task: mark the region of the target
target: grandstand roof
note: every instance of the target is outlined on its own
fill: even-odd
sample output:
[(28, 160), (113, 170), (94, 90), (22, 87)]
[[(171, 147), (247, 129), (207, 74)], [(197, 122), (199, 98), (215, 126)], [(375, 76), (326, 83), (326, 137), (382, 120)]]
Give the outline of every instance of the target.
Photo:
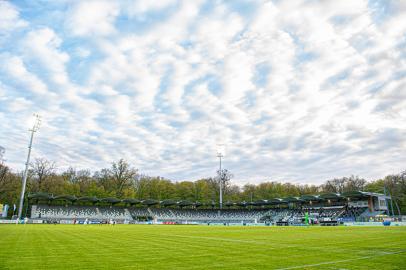
[(244, 207), (248, 206), (248, 203), (244, 201), (242, 202), (237, 202), (236, 205), (239, 206)]
[(299, 198), (303, 201), (309, 202), (312, 201), (319, 201), (323, 199), (321, 198), (317, 195), (303, 195)]
[(142, 204), (150, 206), (150, 205), (154, 205), (159, 204), (159, 201), (151, 199), (149, 199), (141, 201)]
[[(342, 196), (348, 198), (363, 198), (381, 196), (386, 196), (383, 194), (371, 192), (357, 191), (349, 191), (351, 192), (346, 192), (342, 193)], [(390, 198), (389, 196), (386, 197)]]
[(339, 199), (343, 197), (338, 193), (325, 193), (320, 195), (319, 194), (319, 198), (324, 199)]
[(258, 200), (254, 202), (252, 202), (252, 205), (257, 206), (259, 206), (268, 205), (268, 201), (266, 200)]
[(122, 200), (116, 198), (110, 197), (106, 198), (104, 198), (100, 199), (100, 202), (110, 203), (113, 204), (121, 202)]
[(36, 193), (31, 193), (27, 196), (29, 200), (30, 199), (38, 199), (36, 200), (42, 199), (49, 200), (53, 199), (53, 196), (47, 193), (42, 192), (38, 192)]
[(283, 201), (290, 203), (298, 202), (302, 202), (302, 200), (298, 197), (286, 197), (288, 198), (283, 198)]
[(197, 201), (197, 202), (194, 203), (195, 208), (196, 207), (199, 207), (203, 205), (203, 203)]
[(84, 196), (86, 197), (81, 197), (76, 200), (78, 201), (89, 202), (93, 202), (93, 203), (101, 201), (98, 198), (94, 197)]
[(235, 203), (228, 201), (224, 204), (228, 207), (232, 207), (231, 206), (235, 205)]
[(140, 203), (141, 201), (137, 199), (127, 198), (128, 199), (123, 199), (122, 202), (132, 205)]
[(283, 199), (279, 198), (275, 198), (268, 200), (268, 204), (273, 205), (281, 204), (286, 203)]
[[(115, 204), (121, 202), (132, 205), (140, 203), (149, 206), (160, 204), (165, 207), (175, 205), (182, 207), (194, 205), (196, 207), (202, 206), (203, 204), (199, 202), (193, 202), (186, 200), (177, 201), (172, 199), (168, 199), (161, 201), (151, 199), (141, 200), (130, 198), (121, 200), (117, 198), (104, 198), (100, 199), (95, 197), (87, 196), (78, 198), (72, 195), (62, 195), (54, 196), (51, 194), (41, 192), (27, 194), (28, 199), (37, 201), (42, 200), (52, 201), (57, 200), (63, 200), (72, 202), (90, 202), (95, 203), (99, 202)], [(228, 201), (224, 204), (229, 207), (234, 206), (245, 207), (249, 205), (257, 206), (274, 205), (278, 205), (290, 203), (315, 202), (325, 200), (338, 200), (346, 198), (362, 199), (370, 197), (385, 196), (384, 194), (360, 191), (353, 191), (349, 192), (345, 192), (341, 194), (337, 193), (326, 193), (318, 195), (303, 195), (299, 197), (294, 196), (283, 198), (273, 198), (265, 200), (259, 200), (250, 203), (245, 201), (241, 202), (234, 202)], [(213, 201), (203, 205), (214, 207), (218, 206), (217, 202)], [(387, 199), (390, 199), (390, 196), (386, 196)]]
[(166, 199), (168, 200), (164, 200), (159, 203), (163, 206), (169, 206), (176, 205), (177, 203), (176, 201), (171, 199)]
[(181, 207), (187, 206), (189, 206), (193, 205), (193, 203), (187, 200), (183, 200), (181, 201), (180, 201), (176, 204)]
[(77, 197), (76, 196), (68, 195), (61, 195), (53, 197), (53, 200), (63, 200), (73, 202), (77, 200)]

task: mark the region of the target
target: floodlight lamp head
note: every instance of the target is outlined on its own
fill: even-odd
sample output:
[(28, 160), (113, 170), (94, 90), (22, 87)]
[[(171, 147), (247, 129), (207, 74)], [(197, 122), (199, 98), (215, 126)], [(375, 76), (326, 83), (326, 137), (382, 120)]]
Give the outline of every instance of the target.
[(32, 129), (35, 132), (39, 130), (41, 123), (41, 116), (37, 114), (34, 114), (35, 119), (34, 122)]
[(217, 147), (217, 156), (219, 157), (223, 157), (225, 152), (224, 145), (225, 144), (218, 144)]

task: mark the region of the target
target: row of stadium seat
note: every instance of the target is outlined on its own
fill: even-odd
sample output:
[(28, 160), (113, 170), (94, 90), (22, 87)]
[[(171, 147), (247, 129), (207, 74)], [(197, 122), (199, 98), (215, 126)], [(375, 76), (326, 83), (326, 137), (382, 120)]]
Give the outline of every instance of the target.
[(180, 222), (184, 221), (195, 222), (276, 222), (280, 221), (294, 223), (303, 220), (307, 212), (308, 217), (313, 220), (348, 218), (355, 218), (361, 215), (365, 210), (365, 208), (343, 207), (292, 209), (227, 209), (223, 210), (209, 209), (187, 209), (165, 208), (134, 208), (112, 207), (88, 206), (62, 206), (40, 205), (33, 205), (31, 211), (31, 218), (38, 219), (80, 219), (103, 220), (112, 219), (122, 221), (126, 220), (129, 221), (138, 220), (143, 217), (144, 220), (151, 219), (163, 222)]
[(132, 219), (131, 214), (123, 208), (96, 207), (78, 206), (71, 206), (67, 207), (59, 206), (54, 206), (40, 205), (35, 207), (31, 215), (32, 218), (53, 219), (91, 219), (118, 219), (116, 220)]
[(184, 220), (201, 222), (216, 221), (236, 221), (255, 222), (255, 220), (259, 221), (259, 220), (267, 210), (246, 210), (242, 209), (240, 210), (236, 209), (218, 210), (206, 209), (202, 210), (188, 209), (151, 209), (154, 216), (160, 221), (173, 221)]

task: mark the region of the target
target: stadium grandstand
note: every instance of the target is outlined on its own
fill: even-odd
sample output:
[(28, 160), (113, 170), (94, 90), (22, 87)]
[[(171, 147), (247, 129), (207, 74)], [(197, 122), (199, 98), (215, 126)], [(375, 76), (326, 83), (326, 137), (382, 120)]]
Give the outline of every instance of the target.
[(391, 198), (382, 194), (359, 191), (341, 193), (329, 193), (317, 195), (306, 195), (299, 197), (276, 198), (251, 202), (227, 202), (221, 210), (215, 202), (205, 204), (198, 202), (167, 200), (160, 201), (149, 199), (144, 200), (132, 199), (102, 198), (90, 197), (77, 197), (69, 195), (56, 196), (44, 193), (34, 193), (28, 195), (29, 208), (31, 220), (35, 220), (47, 223), (105, 223), (113, 220), (118, 223), (138, 223), (142, 222), (172, 224), (213, 224), (217, 223), (230, 224), (262, 223), (268, 225), (295, 225), (308, 224), (337, 225), (343, 222), (367, 221), (388, 213), (388, 206)]

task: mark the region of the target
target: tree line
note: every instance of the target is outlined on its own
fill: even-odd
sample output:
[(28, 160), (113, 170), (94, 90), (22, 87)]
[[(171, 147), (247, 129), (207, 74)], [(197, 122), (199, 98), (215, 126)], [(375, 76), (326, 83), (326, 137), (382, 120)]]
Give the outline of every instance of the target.
[[(128, 198), (163, 200), (167, 199), (197, 201), (204, 203), (218, 202), (219, 194), (219, 177), (209, 177), (192, 181), (180, 181), (176, 182), (157, 176), (151, 176), (140, 174), (138, 170), (122, 159), (112, 163), (110, 167), (94, 172), (87, 170), (78, 170), (71, 168), (59, 173), (55, 163), (39, 157), (31, 163), (28, 173), (27, 188), (27, 193), (42, 192), (57, 195), (94, 196), (99, 198), (114, 197), (121, 199)], [(339, 193), (356, 190), (384, 193), (384, 189), (391, 194), (397, 207), (406, 215), (406, 171), (369, 182), (357, 176), (344, 177), (328, 180), (322, 185), (295, 184), (272, 181), (265, 181), (259, 184), (246, 184), (241, 187), (231, 183), (232, 174), (225, 169), (218, 173), (223, 181), (223, 202), (231, 201), (236, 202), (244, 201), (249, 202), (264, 199), (287, 197), (330, 192)], [(0, 203), (13, 205), (17, 205), (21, 190), (22, 172), (14, 172), (7, 165), (0, 161)]]

